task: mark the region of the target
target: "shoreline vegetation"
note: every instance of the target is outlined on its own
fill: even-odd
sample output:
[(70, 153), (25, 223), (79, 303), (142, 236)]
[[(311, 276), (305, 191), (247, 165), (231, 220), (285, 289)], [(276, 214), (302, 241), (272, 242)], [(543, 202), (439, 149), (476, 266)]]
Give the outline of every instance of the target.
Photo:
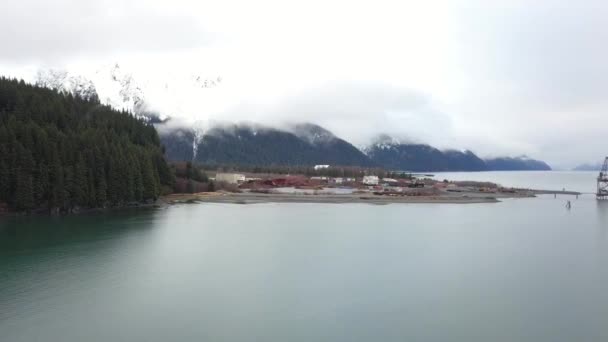
[(0, 212), (44, 213), (55, 215), (86, 211), (92, 208), (119, 207), (151, 203), (157, 200), (160, 195), (171, 192), (174, 177), (164, 157), (164, 152), (155, 129), (151, 124), (128, 113), (102, 105), (97, 97), (83, 98), (28, 84), (22, 81), (0, 77)]
[[(506, 189), (506, 191), (492, 194), (476, 191), (464, 191), (456, 193), (444, 193), (432, 195), (400, 196), (380, 195), (372, 193), (359, 193), (341, 194), (327, 193), (323, 194), (283, 193), (271, 192), (267, 193), (249, 192), (230, 192), (222, 190), (211, 192), (187, 193), (176, 193), (160, 196), (157, 200), (144, 203), (131, 203), (120, 206), (89, 208), (84, 208), (68, 213), (74, 215), (108, 212), (114, 212), (132, 209), (166, 208), (173, 205), (210, 203), (225, 204), (240, 204), (289, 203), (348, 204), (354, 203), (376, 205), (401, 204), (467, 204), (498, 203), (505, 199), (532, 198), (542, 195), (559, 195), (578, 196), (583, 194), (575, 191), (523, 189)], [(0, 212), (0, 217), (7, 216), (26, 216), (32, 214), (38, 216), (48, 216), (49, 212), (41, 211), (36, 211), (28, 213), (11, 211)]]
[(436, 180), (424, 174), (372, 166), (314, 165), (269, 164), (264, 166), (242, 165), (202, 165), (191, 162), (167, 162), (167, 152), (151, 122), (101, 104), (96, 96), (84, 98), (25, 83), (17, 80), (0, 77), (0, 215), (63, 215), (133, 208), (156, 207), (185, 202), (230, 203), (242, 204), (275, 202), (288, 203), (361, 203), (378, 204), (401, 203), (494, 203), (503, 198), (533, 197), (538, 194), (580, 194), (573, 192), (506, 188), (498, 184), (487, 182)]
[[(121, 211), (121, 210), (155, 208), (166, 208), (172, 205), (206, 203), (233, 204), (294, 203), (343, 204), (357, 203), (374, 205), (405, 204), (423, 203), (428, 204), (467, 204), (498, 203), (504, 199), (533, 198), (539, 195), (561, 195), (578, 196), (583, 194), (575, 191), (507, 188), (498, 188), (493, 192), (481, 189), (462, 189), (456, 192), (442, 191), (434, 194), (410, 195), (379, 194), (373, 192), (357, 191), (341, 194), (328, 192), (324, 193), (283, 193), (275, 191), (248, 191), (234, 192), (223, 190), (208, 192), (186, 193), (174, 193), (163, 195), (153, 201), (128, 203), (118, 206), (82, 208), (65, 213), (61, 215), (73, 215)], [(42, 209), (28, 213), (16, 211), (0, 211), (0, 217), (7, 216), (24, 216), (31, 215), (40, 216), (57, 215)], [(330, 191), (336, 188), (326, 188)]]
[(216, 203), (239, 204), (282, 203), (312, 203), (335, 204), (357, 203), (374, 204), (415, 203), (492, 203), (499, 202), (495, 197), (454, 197), (432, 196), (411, 196), (393, 197), (370, 194), (346, 194), (340, 195), (332, 194), (314, 195), (292, 194), (272, 194), (250, 193), (201, 193), (197, 194), (174, 194), (166, 196), (164, 200), (169, 204), (194, 203)]

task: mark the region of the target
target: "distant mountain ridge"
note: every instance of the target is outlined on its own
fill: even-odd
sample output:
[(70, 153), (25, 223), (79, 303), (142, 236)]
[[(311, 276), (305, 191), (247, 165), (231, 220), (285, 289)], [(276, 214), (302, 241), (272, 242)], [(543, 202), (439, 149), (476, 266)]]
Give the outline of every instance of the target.
[[(150, 122), (160, 121), (167, 118), (150, 110), (149, 97), (174, 99), (175, 95), (185, 93), (195, 97), (201, 89), (215, 88), (220, 85), (222, 81), (221, 77), (206, 78), (195, 73), (183, 75), (177, 75), (173, 78), (163, 79), (163, 83), (147, 81), (137, 78), (125, 68), (116, 62), (115, 64), (104, 66), (86, 76), (66, 70), (56, 69), (39, 69), (35, 77), (34, 84), (87, 99), (98, 99), (101, 103), (112, 107), (117, 110), (127, 111), (140, 118)], [(177, 108), (172, 108), (172, 114), (179, 114)]]
[[(228, 124), (209, 127), (184, 127), (167, 129), (165, 113), (153, 113), (148, 108), (144, 90), (152, 87), (147, 83), (147, 88), (119, 65), (115, 64), (97, 71), (93, 81), (79, 75), (59, 70), (41, 70), (36, 77), (35, 84), (88, 99), (95, 99), (116, 109), (130, 112), (135, 116), (157, 126), (168, 159), (174, 161), (190, 160), (204, 164), (259, 165), (304, 165), (325, 164), (368, 167), (375, 166), (396, 170), (419, 171), (476, 171), (499, 170), (551, 170), (546, 163), (525, 157), (504, 157), (483, 160), (471, 151), (441, 150), (426, 144), (403, 142), (387, 135), (380, 135), (373, 144), (360, 149), (320, 126), (309, 123), (298, 123), (284, 129), (279, 129), (253, 124)], [(220, 84), (222, 78), (208, 79), (195, 75), (178, 80), (189, 89), (214, 88)], [(171, 87), (168, 82), (163, 88)]]
[(398, 140), (386, 135), (382, 135), (372, 145), (365, 149), (367, 156), (376, 164), (392, 170), (403, 170), (419, 172), (426, 171), (485, 171), (487, 168), (483, 160), (470, 151), (463, 152), (454, 150), (442, 151), (429, 145), (423, 144), (401, 143)]
[(374, 166), (370, 159), (353, 145), (335, 136), (330, 132), (317, 125), (309, 124), (299, 124), (294, 126), (292, 131), (275, 129), (259, 125), (231, 124), (214, 126), (202, 132), (194, 128), (180, 128), (167, 132), (161, 130), (160, 137), (165, 149), (167, 157), (172, 161), (189, 160), (204, 164), (225, 165), (302, 165), (329, 164), (347, 166)]
[(577, 167), (573, 168), (573, 171), (599, 171), (602, 169), (603, 165), (603, 163), (598, 163), (592, 164), (587, 163), (576, 166)]
[(522, 156), (520, 157), (504, 157), (488, 159), (485, 160), (489, 170), (502, 171), (516, 171), (525, 170), (544, 171), (548, 171), (552, 169), (547, 163), (538, 160), (532, 159), (526, 156)]
[(204, 129), (194, 127), (169, 130), (161, 129), (159, 134), (169, 160), (176, 161), (190, 160), (201, 164), (218, 165), (267, 165), (296, 166), (322, 164), (346, 166), (381, 167), (386, 169), (418, 172), (451, 171), (527, 170), (551, 170), (546, 163), (525, 157), (506, 157), (483, 160), (471, 151), (440, 150), (427, 144), (405, 143), (386, 135), (382, 135), (369, 147), (359, 149), (321, 126), (309, 123), (300, 123), (281, 130), (260, 125), (244, 124), (230, 124), (218, 125)]

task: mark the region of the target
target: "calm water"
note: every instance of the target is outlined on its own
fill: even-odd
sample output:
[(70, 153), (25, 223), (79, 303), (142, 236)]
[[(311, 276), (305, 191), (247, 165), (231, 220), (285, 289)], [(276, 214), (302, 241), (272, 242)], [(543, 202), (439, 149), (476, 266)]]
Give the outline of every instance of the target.
[(509, 200), (496, 204), (447, 205), (439, 204), (406, 204), (379, 206), (360, 204), (264, 204), (254, 205), (198, 204), (176, 206), (166, 209), (61, 218), (19, 218), (0, 221), (0, 341), (448, 341), (607, 341), (608, 333), (608, 203), (598, 203), (592, 196), (581, 196), (568, 212), (564, 207), (567, 197)]
[(599, 172), (577, 171), (554, 171), (550, 172), (534, 171), (517, 172), (507, 171), (493, 171), (491, 172), (456, 172), (434, 173), (435, 179), (487, 181), (495, 182), (504, 186), (548, 190), (560, 190), (565, 189), (571, 191), (575, 191), (587, 193), (596, 193), (596, 179)]

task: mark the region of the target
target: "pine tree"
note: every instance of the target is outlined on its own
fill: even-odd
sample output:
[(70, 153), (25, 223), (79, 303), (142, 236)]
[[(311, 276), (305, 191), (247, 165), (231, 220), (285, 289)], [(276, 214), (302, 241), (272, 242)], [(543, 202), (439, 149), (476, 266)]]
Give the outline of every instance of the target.
[(98, 98), (84, 99), (67, 94), (60, 94), (52, 90), (28, 85), (24, 82), (0, 77), (0, 202), (18, 210), (27, 210), (43, 206), (68, 212), (74, 206), (93, 206), (120, 205), (126, 202), (157, 198), (161, 185), (172, 185), (173, 176), (163, 156), (163, 150), (153, 126), (125, 112), (119, 112), (99, 104)]
[(30, 152), (19, 143), (17, 146), (17, 151), (19, 158), (15, 166), (16, 184), (16, 190), (15, 205), (18, 209), (25, 210), (33, 209), (35, 205), (35, 199), (33, 181), (34, 161)]
[(186, 192), (189, 193), (194, 193), (195, 191), (195, 181), (194, 181), (191, 179), (189, 179), (187, 183), (187, 187)]
[(37, 182), (35, 187), (36, 197), (36, 201), (38, 205), (42, 204), (48, 200), (49, 194), (49, 172), (48, 168), (44, 162), (41, 162), (38, 168)]
[(107, 184), (105, 176), (98, 179), (98, 182), (96, 190), (96, 206), (101, 207), (105, 207), (106, 203), (108, 199), (107, 194)]
[(82, 155), (79, 155), (78, 160), (74, 167), (72, 185), (73, 183), (73, 190), (72, 190), (74, 202), (80, 206), (84, 206), (88, 203), (87, 188), (88, 190), (87, 172)]
[(132, 161), (133, 172), (134, 182), (135, 200), (138, 201), (142, 201), (144, 198), (144, 186), (142, 172), (142, 167), (140, 162), (137, 158), (133, 158)]
[(34, 194), (32, 175), (24, 172), (19, 174), (17, 178), (17, 186), (15, 202), (15, 207), (20, 210), (29, 211), (35, 207)]
[(11, 175), (7, 160), (4, 157), (7, 155), (0, 149), (0, 202), (5, 201), (9, 199), (10, 191), (10, 175)]
[(144, 200), (155, 199), (157, 193), (156, 186), (156, 182), (152, 168), (152, 164), (149, 158), (144, 157), (142, 164), (143, 165), (142, 172), (142, 178), (144, 189), (143, 196)]

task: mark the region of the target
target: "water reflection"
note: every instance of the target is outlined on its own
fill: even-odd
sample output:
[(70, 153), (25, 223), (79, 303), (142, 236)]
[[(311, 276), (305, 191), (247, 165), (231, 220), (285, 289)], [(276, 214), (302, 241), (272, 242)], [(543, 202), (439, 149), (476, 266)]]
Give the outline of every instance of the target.
[(125, 267), (115, 267), (116, 263), (130, 262), (134, 259), (127, 254), (141, 250), (135, 245), (147, 243), (145, 237), (155, 214), (149, 210), (126, 210), (109, 213), (101, 213), (60, 217), (18, 217), (4, 218), (0, 223), (0, 308), (0, 322), (10, 313), (11, 317), (27, 317), (35, 314), (40, 305), (57, 305), (64, 298), (93, 291), (100, 286), (107, 286), (112, 283), (111, 278), (121, 274), (114, 271)]
[(596, 212), (597, 224), (596, 226), (598, 230), (598, 240), (602, 242), (603, 247), (608, 239), (608, 200), (596, 200)]
[(597, 215), (600, 222), (606, 223), (608, 227), (608, 200), (596, 200)]
[(402, 341), (406, 340), (441, 341), (595, 341), (608, 334), (606, 323), (608, 300), (604, 288), (608, 281), (607, 234), (608, 206), (586, 195), (573, 202), (571, 212), (564, 209), (565, 198), (542, 197), (512, 200), (494, 204), (452, 205), (425, 204), (374, 206), (367, 205), (283, 204), (236, 205), (222, 204), (181, 205), (153, 212), (104, 216), (22, 220), (0, 228), (0, 340), (15, 341), (49, 340), (74, 341), (157, 341), (180, 340), (239, 341), (257, 340), (270, 341)]

